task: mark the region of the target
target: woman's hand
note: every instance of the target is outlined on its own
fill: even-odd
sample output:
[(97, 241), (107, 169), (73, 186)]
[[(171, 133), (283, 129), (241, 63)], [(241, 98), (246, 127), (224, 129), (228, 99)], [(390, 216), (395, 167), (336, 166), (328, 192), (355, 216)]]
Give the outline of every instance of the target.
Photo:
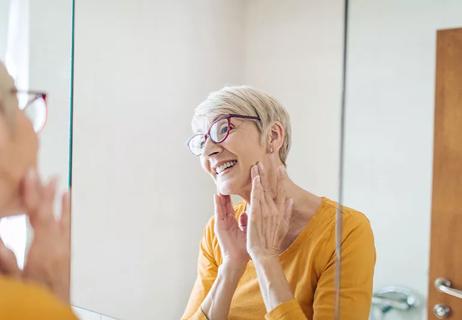
[(61, 216), (57, 219), (54, 214), (53, 206), (56, 190), (56, 181), (52, 180), (48, 184), (43, 185), (35, 172), (31, 172), (24, 180), (22, 194), (24, 207), (33, 229), (33, 239), (27, 255), (24, 270), (18, 268), (15, 255), (0, 242), (0, 273), (20, 280), (36, 282), (48, 288), (64, 302), (69, 303), (70, 271), (70, 197), (67, 191), (62, 198)]
[(247, 217), (245, 213), (241, 215), (240, 221), (238, 222), (235, 216), (235, 212), (232, 205), (230, 196), (216, 194), (214, 199), (215, 207), (215, 232), (217, 236), (223, 259), (223, 263), (241, 268), (245, 267), (249, 259), (246, 248), (246, 229)]
[(273, 187), (270, 185), (268, 172), (264, 171), (263, 165), (260, 163), (252, 167), (251, 171), (252, 185), (251, 197), (247, 238), (247, 250), (253, 261), (268, 258), (277, 257), (282, 251), (282, 244), (288, 232), (290, 219), (292, 212), (293, 200), (287, 198), (283, 185), (284, 181), (287, 177), (283, 167), (278, 168), (275, 173), (276, 179)]
[(36, 281), (47, 287), (66, 303), (69, 303), (70, 277), (70, 223), (71, 205), (69, 192), (65, 192), (62, 197), (61, 206), (61, 214), (58, 218), (55, 216), (53, 207), (56, 193), (56, 179), (51, 180), (47, 185), (42, 185), (36, 173), (31, 173), (26, 179), (24, 185), (23, 194), (26, 211), (33, 229), (33, 239), (29, 250), (27, 256), (23, 273), (25, 279)]

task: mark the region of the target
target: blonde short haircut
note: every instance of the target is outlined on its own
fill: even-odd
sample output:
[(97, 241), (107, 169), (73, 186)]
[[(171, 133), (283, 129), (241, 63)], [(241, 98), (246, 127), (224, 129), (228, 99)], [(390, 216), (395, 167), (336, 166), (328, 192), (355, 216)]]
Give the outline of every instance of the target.
[(279, 158), (285, 166), (290, 147), (291, 139), (291, 128), (289, 115), (284, 107), (275, 98), (264, 92), (248, 86), (232, 86), (225, 87), (220, 90), (210, 93), (206, 100), (199, 104), (195, 109), (192, 121), (192, 129), (196, 132), (203, 128), (217, 116), (223, 114), (237, 114), (249, 116), (258, 116), (262, 121), (255, 121), (263, 142), (265, 137), (261, 133), (266, 133), (270, 126), (277, 121), (281, 123), (285, 131), (285, 136), (283, 144), (279, 152)]

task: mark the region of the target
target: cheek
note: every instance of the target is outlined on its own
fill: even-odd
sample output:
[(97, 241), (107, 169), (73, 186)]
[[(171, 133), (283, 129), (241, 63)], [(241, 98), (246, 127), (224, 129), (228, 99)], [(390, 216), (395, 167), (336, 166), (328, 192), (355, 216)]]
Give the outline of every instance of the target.
[(39, 142), (36, 134), (33, 130), (32, 125), (28, 119), (21, 113), (19, 120), (18, 131), (19, 138), (17, 142), (20, 151), (23, 158), (24, 163), (28, 166), (35, 166), (37, 161), (38, 149)]
[(200, 162), (202, 169), (207, 173), (212, 175), (210, 167), (209, 161), (208, 161), (205, 159), (201, 157)]

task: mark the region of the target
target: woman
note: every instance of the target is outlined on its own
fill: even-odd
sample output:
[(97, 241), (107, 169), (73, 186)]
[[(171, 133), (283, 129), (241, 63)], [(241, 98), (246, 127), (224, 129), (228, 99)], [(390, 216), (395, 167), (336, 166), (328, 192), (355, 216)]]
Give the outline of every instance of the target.
[[(207, 225), (200, 246), (197, 277), (183, 319), (304, 319), (334, 319), (335, 307), (335, 224), (336, 203), (324, 197), (319, 197), (299, 187), (285, 173), (286, 160), (290, 145), (290, 123), (288, 114), (278, 101), (266, 94), (253, 88), (242, 86), (238, 87), (226, 87), (209, 95), (207, 99), (196, 108), (192, 123), (195, 134), (189, 141), (189, 146), (193, 154), (200, 156), (202, 167), (215, 181), (219, 193), (214, 197), (215, 213)], [(348, 208), (343, 208), (343, 224), (340, 307), (340, 320), (368, 319), (371, 300), (373, 271), (375, 263), (375, 250), (373, 236), (368, 220), (363, 214)], [(233, 208), (229, 195), (239, 195), (243, 201)]]
[[(45, 185), (41, 182), (35, 170), (37, 163), (38, 140), (30, 121), (18, 107), (17, 90), (3, 63), (0, 60), (0, 218), (26, 212), (33, 230), (33, 238), (23, 271), (19, 269), (13, 252), (7, 248), (0, 238), (0, 319), (16, 320), (33, 319), (61, 320), (76, 319), (71, 310), (69, 303), (70, 223), (70, 201), (68, 193), (63, 194), (61, 218), (55, 219), (53, 211), (53, 204), (55, 196), (55, 179)], [(30, 102), (45, 98), (44, 94), (33, 92)]]

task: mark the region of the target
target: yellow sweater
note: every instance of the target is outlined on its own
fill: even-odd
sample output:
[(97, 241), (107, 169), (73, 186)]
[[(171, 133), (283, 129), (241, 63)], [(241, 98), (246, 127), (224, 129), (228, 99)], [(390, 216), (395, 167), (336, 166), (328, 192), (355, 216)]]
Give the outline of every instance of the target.
[(28, 284), (9, 278), (0, 276), (0, 320), (77, 320), (69, 305), (66, 305), (58, 300), (49, 292), (45, 289), (35, 284)]
[[(296, 320), (300, 319), (327, 320), (334, 320), (335, 288), (335, 217), (337, 203), (323, 197), (321, 206), (293, 242), (279, 257), (294, 296), (293, 300), (281, 304), (267, 314), (260, 292), (253, 261), (249, 262), (234, 294), (229, 313), (229, 320), (259, 320), (265, 318), (269, 320)], [(340, 311), (340, 320), (364, 320), (368, 319), (371, 302), (373, 275), (375, 260), (375, 249), (373, 235), (368, 219), (361, 213), (348, 208), (343, 208), (343, 218)], [(198, 274), (182, 320), (207, 320), (201, 311), (200, 306), (214, 282), (222, 260), (217, 239), (214, 233), (214, 222), (212, 217), (207, 225), (200, 246), (198, 262)], [(241, 203), (235, 209), (238, 216), (244, 212), (245, 203)]]

